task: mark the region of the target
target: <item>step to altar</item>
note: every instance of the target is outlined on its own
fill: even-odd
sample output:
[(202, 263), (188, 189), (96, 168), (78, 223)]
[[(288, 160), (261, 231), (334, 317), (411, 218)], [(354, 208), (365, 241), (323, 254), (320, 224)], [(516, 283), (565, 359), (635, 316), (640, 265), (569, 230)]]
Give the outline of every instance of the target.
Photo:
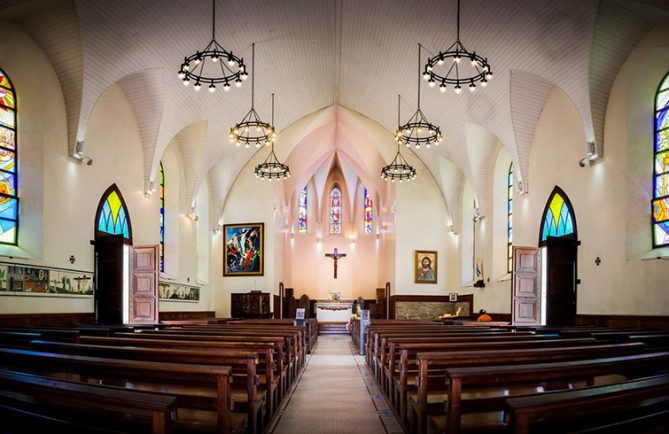
[(344, 322), (319, 322), (319, 335), (327, 335), (346, 334), (350, 334), (348, 327), (348, 323)]

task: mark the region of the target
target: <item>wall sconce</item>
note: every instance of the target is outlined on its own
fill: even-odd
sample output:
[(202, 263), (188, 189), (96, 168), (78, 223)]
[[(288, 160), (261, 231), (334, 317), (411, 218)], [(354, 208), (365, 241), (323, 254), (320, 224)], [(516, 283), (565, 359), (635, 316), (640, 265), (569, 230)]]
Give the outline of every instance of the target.
[(588, 167), (600, 160), (600, 156), (598, 154), (596, 149), (595, 142), (589, 141), (591, 142), (586, 142), (586, 156), (579, 161), (579, 167)]
[(214, 228), (212, 232), (215, 234), (218, 234), (222, 232), (222, 228), (223, 228), (221, 224), (219, 224), (215, 227)]
[(479, 207), (476, 207), (474, 211), (474, 214), (473, 221), (476, 222), (480, 221), (483, 217), (481, 214), (481, 211)]
[(449, 226), (449, 229), (452, 234), (457, 236), (459, 234), (455, 231), (453, 223), (452, 225), (451, 223)]
[(317, 236), (316, 241), (319, 245), (321, 243), (321, 239), (322, 238), (318, 237)]
[(191, 220), (195, 222), (199, 220), (199, 216), (193, 211), (193, 212), (187, 215)]

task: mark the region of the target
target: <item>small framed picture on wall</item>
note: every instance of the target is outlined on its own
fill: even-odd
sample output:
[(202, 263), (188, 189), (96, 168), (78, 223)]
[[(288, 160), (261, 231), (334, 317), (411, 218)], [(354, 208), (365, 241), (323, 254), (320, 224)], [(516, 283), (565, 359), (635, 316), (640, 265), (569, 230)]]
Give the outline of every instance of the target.
[(437, 284), (437, 263), (438, 251), (428, 251), (416, 250), (414, 257), (415, 283)]

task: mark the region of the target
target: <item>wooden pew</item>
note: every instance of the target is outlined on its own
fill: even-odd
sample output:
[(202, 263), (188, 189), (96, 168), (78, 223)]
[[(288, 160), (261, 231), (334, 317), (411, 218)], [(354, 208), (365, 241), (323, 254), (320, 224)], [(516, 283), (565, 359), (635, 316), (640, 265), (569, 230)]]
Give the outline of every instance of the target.
[[(634, 354), (645, 348), (643, 343), (621, 343), (619, 344), (603, 344), (567, 347), (545, 348), (507, 349), (493, 352), (486, 350), (476, 350), (418, 353), (417, 360), (419, 367), (418, 377), (416, 378), (417, 388), (416, 392), (408, 394), (413, 417), (408, 417), (411, 426), (416, 426), (419, 433), (425, 433), (430, 400), (434, 401), (435, 396), (443, 403), (443, 392), (444, 379), (449, 369), (460, 367), (490, 367), (494, 370), (495, 365), (518, 365), (532, 363), (544, 363), (560, 361), (564, 362), (609, 356), (618, 356)], [(450, 400), (450, 386), (447, 394)], [(434, 396), (430, 399), (430, 391)]]
[[(2, 432), (77, 432), (84, 433), (99, 432), (99, 427), (105, 427), (105, 432), (112, 429), (118, 432), (146, 432), (148, 428), (154, 434), (168, 434), (174, 432), (174, 424), (176, 417), (176, 398), (173, 397), (127, 390), (119, 390), (93, 385), (72, 383), (23, 373), (0, 370), (0, 417), (2, 417)], [(124, 420), (119, 424), (120, 415)]]
[(594, 338), (577, 338), (573, 339), (524, 340), (512, 341), (468, 342), (442, 343), (437, 342), (427, 343), (399, 343), (391, 342), (391, 358), (387, 369), (392, 380), (389, 395), (391, 400), (402, 420), (406, 419), (406, 406), (407, 394), (410, 388), (415, 388), (418, 369), (412, 369), (417, 363), (416, 355), (420, 352), (476, 351), (481, 350), (494, 351), (507, 349), (544, 348), (593, 345), (597, 343)]
[(579, 431), (596, 432), (602, 431), (609, 432), (651, 433), (669, 432), (669, 374), (626, 381), (611, 385), (590, 387), (577, 390), (569, 390), (546, 393), (539, 395), (506, 399), (505, 410), (509, 424), (508, 432), (518, 434), (541, 433), (559, 433)]
[(256, 374), (256, 369), (259, 359), (257, 352), (234, 350), (188, 350), (99, 345), (76, 344), (42, 341), (33, 341), (32, 345), (35, 350), (45, 352), (53, 352), (93, 357), (114, 358), (128, 360), (149, 361), (153, 362), (224, 366), (230, 367), (232, 371), (233, 386), (231, 393), (236, 410), (238, 402), (242, 408), (238, 409), (247, 412), (248, 422), (252, 433), (261, 433), (264, 420), (263, 408), (266, 401), (265, 392), (256, 390), (259, 380)]
[[(537, 385), (542, 387), (551, 382), (562, 381), (571, 381), (579, 379), (592, 379), (598, 376), (612, 375), (637, 376), (653, 375), (666, 368), (669, 363), (669, 352), (657, 352), (629, 356), (601, 358), (532, 364), (485, 366), (450, 368), (446, 372), (446, 383), (448, 390), (448, 396), (445, 405), (445, 415), (430, 418), (434, 432), (460, 433), (462, 426), (462, 411), (482, 410), (489, 411), (502, 411), (504, 407), (504, 399), (509, 397), (498, 393), (502, 391), (513, 392), (508, 389), (513, 385)], [(494, 388), (499, 392), (495, 394), (463, 401), (463, 392), (473, 387), (478, 393), (481, 388)], [(521, 395), (540, 393), (536, 391), (528, 392), (526, 387)], [(478, 421), (485, 420), (481, 416)]]
[[(52, 376), (61, 373), (69, 373), (69, 378), (78, 378), (84, 382), (88, 379), (95, 379), (102, 384), (114, 384), (120, 387), (130, 388), (178, 397), (178, 408), (192, 408), (216, 411), (216, 432), (225, 434), (240, 426), (240, 420), (234, 418), (230, 411), (231, 405), (230, 384), (233, 370), (228, 366), (220, 366), (168, 363), (141, 361), (40, 352), (36, 351), (6, 348), (0, 348), (0, 365), (9, 370)], [(181, 425), (190, 425), (178, 416), (177, 423)], [(203, 393), (204, 389), (213, 391), (211, 398)]]
[(179, 340), (196, 341), (200, 342), (207, 341), (229, 341), (246, 342), (250, 341), (257, 342), (278, 342), (282, 343), (283, 347), (285, 378), (287, 383), (284, 388), (284, 392), (289, 387), (294, 378), (294, 374), (298, 356), (296, 348), (293, 344), (293, 337), (281, 334), (276, 336), (241, 335), (233, 331), (226, 333), (199, 333), (196, 331), (190, 331), (190, 333), (184, 333), (153, 331), (143, 331), (138, 333), (118, 333), (114, 335), (116, 337), (148, 339)]
[(270, 410), (267, 415), (272, 415), (282, 397), (280, 389), (282, 371), (281, 348), (280, 343), (264, 342), (227, 342), (223, 341), (217, 342), (174, 340), (140, 339), (113, 337), (95, 337), (81, 336), (81, 343), (92, 345), (125, 346), (170, 349), (194, 350), (199, 351), (208, 350), (233, 349), (257, 352), (259, 356), (258, 376), (260, 377), (260, 382), (268, 391), (268, 406)]

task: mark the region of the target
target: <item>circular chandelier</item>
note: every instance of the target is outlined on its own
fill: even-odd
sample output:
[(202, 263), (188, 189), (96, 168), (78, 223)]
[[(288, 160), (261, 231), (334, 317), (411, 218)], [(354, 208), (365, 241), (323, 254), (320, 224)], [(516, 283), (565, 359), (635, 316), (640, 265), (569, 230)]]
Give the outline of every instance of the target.
[[(271, 151), (267, 158), (260, 164), (255, 167), (254, 172), (257, 178), (263, 180), (267, 179), (268, 181), (285, 179), (289, 178), (291, 174), (289, 166), (280, 162), (274, 152), (274, 139), (271, 142)], [(274, 128), (274, 94), (272, 94), (272, 131)]]
[[(445, 92), (448, 85), (453, 85), (455, 94), (461, 93), (463, 86), (467, 86), (471, 92), (475, 91), (478, 83), (484, 88), (488, 81), (492, 79), (493, 75), (487, 59), (481, 56), (474, 51), (468, 51), (460, 41), (460, 0), (457, 0), (457, 34), (456, 41), (444, 51), (428, 59), (423, 73), (423, 77), (431, 88), (439, 85), (440, 92)], [(442, 66), (445, 72), (437, 73), (434, 69)], [(469, 67), (464, 66), (469, 63)]]
[(397, 144), (397, 153), (395, 157), (389, 165), (383, 167), (381, 171), (381, 176), (384, 180), (393, 182), (397, 181), (402, 182), (406, 180), (411, 181), (416, 178), (416, 169), (409, 164), (400, 153), (400, 142), (398, 139)]
[(444, 140), (439, 127), (430, 123), (423, 113), (420, 107), (420, 88), (421, 82), (420, 78), (421, 62), (421, 46), (419, 43), (418, 66), (418, 81), (417, 104), (417, 110), (407, 123), (400, 125), (400, 102), (398, 94), (398, 128), (395, 133), (395, 139), (398, 143), (402, 143), (407, 147), (414, 146), (418, 150), (423, 144), (429, 149), (433, 144), (437, 145)]
[(276, 140), (276, 133), (273, 126), (268, 123), (261, 120), (254, 108), (254, 88), (255, 74), (254, 70), (255, 58), (255, 43), (252, 43), (252, 49), (251, 108), (240, 122), (230, 129), (229, 137), (229, 141), (239, 146), (243, 143), (245, 148), (249, 148), (252, 143), (258, 148), (264, 145), (268, 145)]
[(229, 91), (233, 82), (235, 86), (240, 87), (243, 81), (247, 79), (248, 75), (243, 59), (224, 49), (215, 39), (215, 0), (212, 0), (213, 17), (212, 20), (212, 40), (202, 51), (198, 51), (194, 54), (185, 58), (178, 72), (178, 76), (186, 87), (193, 81), (194, 83), (193, 88), (197, 91), (201, 90), (203, 85), (208, 85), (209, 92), (215, 92), (217, 84), (223, 84), (224, 91)]

